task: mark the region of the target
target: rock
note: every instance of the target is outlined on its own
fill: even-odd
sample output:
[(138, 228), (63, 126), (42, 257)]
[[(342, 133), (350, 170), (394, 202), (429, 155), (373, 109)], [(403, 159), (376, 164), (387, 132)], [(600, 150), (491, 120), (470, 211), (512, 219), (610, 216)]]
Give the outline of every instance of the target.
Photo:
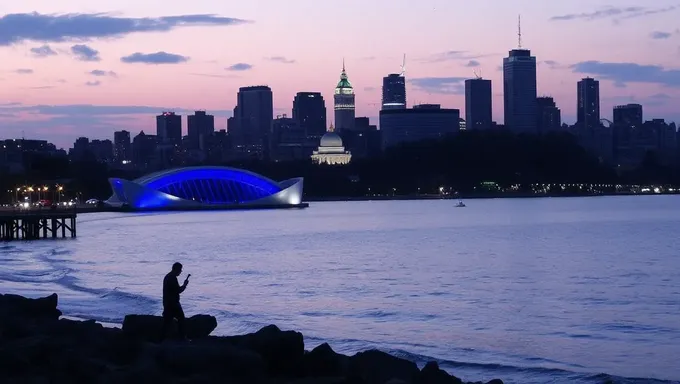
[[(293, 331), (283, 331), (272, 324), (252, 334), (224, 337), (208, 336), (216, 328), (216, 318), (205, 315), (197, 315), (187, 319), (187, 332), (192, 341), (165, 340), (161, 343), (152, 342), (159, 340), (163, 319), (158, 316), (130, 315), (125, 317), (123, 329), (107, 328), (92, 320), (82, 321), (59, 319), (61, 312), (56, 308), (58, 296), (54, 295), (39, 299), (28, 299), (14, 295), (0, 295), (0, 383), (68, 383), (75, 382), (108, 384), (127, 383), (175, 383), (322, 384), (462, 384), (461, 380), (440, 369), (436, 362), (430, 362), (421, 370), (412, 362), (375, 350), (358, 353), (351, 357), (336, 353), (328, 344), (321, 344), (309, 352), (305, 352), (303, 334)], [(501, 380), (495, 379), (486, 384), (504, 384)]]
[[(146, 341), (157, 342), (161, 341), (162, 337), (163, 318), (161, 316), (143, 315), (126, 315), (122, 327), (124, 334), (132, 338)], [(217, 322), (214, 316), (198, 314), (187, 318), (185, 322), (185, 326), (186, 336), (190, 339), (197, 339), (209, 336), (212, 331), (217, 327)], [(167, 338), (175, 338), (177, 335), (177, 329), (176, 322), (173, 320), (173, 325), (168, 331)]]
[(368, 350), (370, 351), (360, 352), (349, 358), (349, 367), (350, 375), (355, 375), (369, 384), (383, 384), (393, 379), (396, 379), (411, 383), (416, 381), (420, 372), (416, 364), (410, 361), (393, 356), (378, 350)]
[(254, 333), (241, 336), (233, 336), (224, 338), (225, 341), (241, 348), (247, 349), (256, 352), (262, 356), (267, 366), (269, 374), (277, 376), (298, 377), (304, 375), (304, 343), (302, 334), (295, 331), (283, 331), (274, 325), (269, 325)]
[(56, 320), (62, 315), (61, 311), (57, 309), (58, 301), (58, 295), (55, 293), (46, 297), (34, 299), (10, 294), (0, 294), (0, 317), (4, 317), (9, 316), (27, 318), (35, 318), (47, 320)]
[(335, 352), (327, 343), (323, 343), (304, 355), (304, 363), (306, 375), (313, 377), (343, 377), (347, 375), (349, 364), (349, 357)]
[(426, 364), (420, 372), (417, 379), (418, 384), (463, 384), (462, 380), (454, 376), (452, 376), (445, 371), (440, 369), (437, 362), (431, 361)]
[(157, 345), (156, 359), (162, 371), (173, 374), (173, 376), (212, 375), (221, 377), (250, 378), (263, 377), (266, 371), (266, 366), (262, 356), (252, 351), (228, 345), (212, 343), (193, 342), (170, 342)]

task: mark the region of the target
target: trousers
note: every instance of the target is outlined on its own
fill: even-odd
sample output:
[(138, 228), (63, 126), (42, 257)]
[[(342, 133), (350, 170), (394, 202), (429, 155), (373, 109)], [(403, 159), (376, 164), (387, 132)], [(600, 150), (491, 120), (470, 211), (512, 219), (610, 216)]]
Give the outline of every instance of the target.
[(168, 330), (171, 326), (173, 320), (177, 319), (177, 334), (180, 339), (186, 338), (185, 327), (185, 316), (182, 308), (179, 303), (174, 303), (172, 304), (164, 304), (163, 319), (162, 338), (165, 339), (167, 335)]

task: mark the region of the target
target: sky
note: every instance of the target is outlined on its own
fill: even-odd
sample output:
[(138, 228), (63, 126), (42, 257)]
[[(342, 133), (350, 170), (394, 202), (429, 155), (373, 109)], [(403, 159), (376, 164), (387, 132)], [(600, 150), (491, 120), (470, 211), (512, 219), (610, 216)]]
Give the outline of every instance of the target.
[(274, 93), (275, 115), (291, 114), (293, 96), (300, 91), (321, 92), (326, 100), (329, 123), (333, 121), (332, 95), (345, 59), (348, 76), (356, 91), (357, 116), (367, 116), (377, 125), (383, 75), (399, 72), (405, 53), (408, 104), (436, 103), (465, 112), (463, 80), (479, 75), (492, 80), (494, 120), (503, 122), (502, 58), (518, 45), (517, 24), (521, 14), (522, 45), (538, 58), (538, 95), (554, 97), (566, 123), (576, 122), (576, 82), (587, 75), (600, 80), (602, 118), (611, 118), (612, 106), (632, 102), (643, 103), (645, 119), (658, 118), (680, 122), (680, 3), (676, 0), (475, 0), (250, 0), (246, 1), (88, 0), (25, 0), (0, 4), (0, 138), (48, 139), (59, 147), (70, 148), (77, 137), (112, 139), (114, 130), (155, 133), (155, 115), (169, 109), (185, 115), (194, 110), (206, 110), (216, 116), (216, 129), (225, 129), (240, 86), (269, 85)]

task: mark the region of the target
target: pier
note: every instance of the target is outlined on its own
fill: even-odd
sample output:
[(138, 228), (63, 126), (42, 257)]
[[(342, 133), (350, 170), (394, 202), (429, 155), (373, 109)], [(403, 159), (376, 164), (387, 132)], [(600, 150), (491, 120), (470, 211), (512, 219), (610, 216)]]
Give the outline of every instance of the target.
[(76, 238), (76, 210), (32, 210), (0, 211), (0, 241), (25, 240), (52, 239), (61, 238)]

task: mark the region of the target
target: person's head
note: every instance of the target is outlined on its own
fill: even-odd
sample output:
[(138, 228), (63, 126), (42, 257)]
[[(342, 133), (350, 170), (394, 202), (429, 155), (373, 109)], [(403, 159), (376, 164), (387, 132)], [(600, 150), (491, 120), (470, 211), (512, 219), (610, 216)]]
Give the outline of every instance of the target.
[(179, 276), (181, 274), (182, 270), (182, 264), (178, 262), (175, 262), (172, 267), (172, 271), (175, 276)]

